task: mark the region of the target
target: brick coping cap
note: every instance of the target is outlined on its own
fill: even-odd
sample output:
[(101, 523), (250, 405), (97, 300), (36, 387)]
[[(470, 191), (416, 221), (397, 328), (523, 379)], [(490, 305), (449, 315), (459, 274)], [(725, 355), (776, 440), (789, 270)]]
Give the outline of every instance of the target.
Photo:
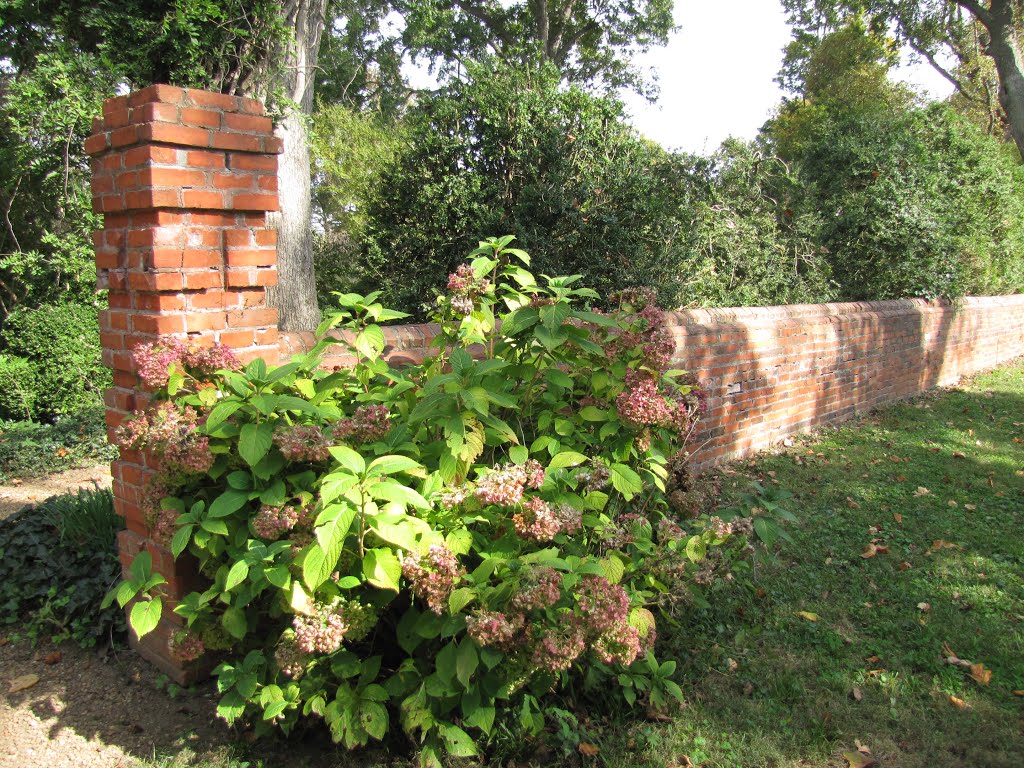
[[(960, 307), (978, 309), (1024, 306), (1024, 294), (998, 296), (964, 297), (955, 304), (943, 299), (912, 299), (757, 307), (688, 309), (667, 313), (666, 322), (669, 327), (701, 326), (734, 323), (777, 323), (789, 320), (823, 320), (876, 314), (893, 315), (937, 311)], [(383, 330), (388, 351), (400, 351), (426, 348), (439, 331), (437, 323), (383, 326)], [(281, 332), (280, 346), (282, 359), (309, 351), (317, 341), (314, 332)], [(333, 331), (328, 336), (353, 340), (352, 335), (342, 331)]]

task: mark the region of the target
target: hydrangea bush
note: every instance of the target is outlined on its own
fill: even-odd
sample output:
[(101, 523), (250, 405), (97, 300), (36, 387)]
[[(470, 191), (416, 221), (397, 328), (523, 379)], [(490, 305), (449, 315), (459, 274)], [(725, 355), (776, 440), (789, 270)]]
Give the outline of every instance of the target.
[[(221, 716), (289, 730), (305, 718), (323, 718), (335, 739), (353, 748), (399, 728), (417, 740), (423, 765), (438, 765), (443, 755), (472, 756), (495, 731), (497, 717), (509, 714), (526, 733), (543, 729), (542, 698), (576, 678), (581, 689), (618, 690), (626, 704), (658, 709), (681, 697), (671, 663), (655, 659), (656, 610), (685, 594), (699, 596), (699, 581), (746, 547), (750, 521), (681, 516), (669, 504), (674, 488), (686, 490), (686, 448), (702, 411), (703, 393), (685, 372), (669, 368), (675, 345), (650, 291), (631, 289), (611, 298), (609, 311), (590, 310), (599, 297), (572, 277), (534, 279), (527, 256), (506, 238), (486, 240), (449, 279), (448, 292), (437, 299), (435, 352), (421, 364), (395, 370), (381, 357), (386, 343), (379, 323), (403, 317), (377, 303), (377, 296), (338, 295), (341, 310), (319, 328), (323, 338), (309, 354), (274, 369), (257, 360), (243, 368), (224, 348), (202, 349), (172, 338), (135, 350), (139, 371), (159, 396), (155, 408), (128, 421), (120, 432), (123, 446), (156, 453), (164, 468), (146, 492), (151, 535), (178, 556), (187, 550), (196, 557), (209, 587), (185, 596), (175, 608), (188, 627), (172, 639), (172, 650), (184, 662), (215, 653)], [(164, 607), (145, 552), (112, 597), (132, 605), (132, 625), (140, 636), (154, 628)], [(335, 343), (347, 345), (355, 364), (330, 371), (321, 365), (322, 352)]]

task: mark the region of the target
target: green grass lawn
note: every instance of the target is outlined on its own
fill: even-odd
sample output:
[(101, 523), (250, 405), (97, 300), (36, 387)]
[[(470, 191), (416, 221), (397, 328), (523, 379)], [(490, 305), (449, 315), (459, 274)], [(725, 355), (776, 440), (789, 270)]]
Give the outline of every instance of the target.
[[(1024, 766), (1024, 360), (952, 390), (891, 407), (868, 419), (800, 441), (780, 455), (764, 456), (726, 471), (725, 496), (742, 493), (753, 478), (793, 492), (789, 505), (800, 521), (787, 527), (793, 541), (780, 545), (775, 561), (760, 565), (752, 587), (718, 592), (713, 609), (696, 613), (696, 621), (667, 638), (658, 655), (678, 658), (690, 704), (670, 724), (642, 724), (606, 737), (602, 752), (609, 766), (641, 766), (714, 766), (847, 766), (843, 753), (856, 752), (858, 739), (884, 768)], [(950, 649), (959, 658), (985, 666), (976, 672), (988, 685), (973, 680), (971, 670), (944, 661)]]

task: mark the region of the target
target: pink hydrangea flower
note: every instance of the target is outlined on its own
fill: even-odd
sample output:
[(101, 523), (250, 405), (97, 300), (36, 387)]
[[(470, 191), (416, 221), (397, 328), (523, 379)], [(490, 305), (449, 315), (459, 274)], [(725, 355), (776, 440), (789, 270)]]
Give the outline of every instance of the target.
[(627, 621), (630, 601), (629, 596), (621, 585), (613, 585), (604, 578), (596, 575), (587, 575), (582, 579), (577, 592), (577, 601), (585, 624), (590, 631), (596, 634), (602, 634)]
[(507, 464), (500, 468), (496, 467), (478, 480), (474, 494), (477, 499), (483, 503), (505, 506), (513, 506), (519, 503), (523, 497), (523, 490), (527, 482), (527, 472), (522, 466)]
[(515, 513), (512, 519), (515, 530), (521, 537), (540, 542), (549, 541), (563, 529), (558, 516), (553, 508), (545, 501), (538, 497), (531, 497), (522, 502), (522, 510)]
[(330, 437), (318, 425), (292, 425), (279, 428), (274, 432), (273, 439), (284, 457), (290, 461), (304, 461), (321, 463), (329, 460)]
[(448, 610), (448, 598), (465, 572), (454, 555), (446, 546), (434, 544), (429, 547), (427, 555), (423, 557), (416, 553), (411, 553), (404, 558), (402, 565), (403, 576), (409, 581), (413, 593), (426, 601), (429, 609), (437, 615), (443, 615)]
[(387, 407), (381, 403), (357, 407), (352, 418), (339, 421), (334, 430), (334, 436), (341, 440), (345, 440), (356, 443), (364, 443), (377, 441), (385, 437), (390, 430), (390, 414)]
[(597, 657), (605, 664), (618, 664), (624, 666), (632, 664), (640, 653), (641, 645), (638, 630), (634, 627), (623, 623), (615, 626), (597, 638), (592, 645), (592, 649)]
[(168, 649), (173, 658), (185, 663), (191, 662), (200, 658), (205, 651), (205, 646), (200, 636), (188, 630), (182, 630), (172, 634), (168, 641)]
[(551, 567), (540, 567), (528, 572), (521, 585), (519, 590), (513, 597), (511, 603), (514, 608), (524, 611), (544, 609), (556, 605), (562, 596), (562, 578), (560, 573)]
[(312, 615), (296, 615), (293, 619), (295, 644), (299, 652), (306, 654), (329, 654), (339, 649), (349, 626), (341, 612), (334, 606), (315, 602)]
[(539, 630), (530, 630), (535, 642), (532, 660), (539, 668), (553, 672), (558, 672), (568, 669), (572, 664), (586, 649), (586, 644), (583, 630), (577, 622), (567, 621), (553, 628), (546, 628)]
[(638, 428), (649, 426), (665, 426), (671, 422), (673, 417), (673, 409), (666, 400), (658, 391), (657, 383), (651, 376), (635, 371), (628, 371), (625, 378), (625, 389), (616, 397), (616, 405), (620, 418), (629, 425)]
[(496, 612), (479, 611), (476, 615), (467, 617), (467, 633), (480, 647), (491, 647), (505, 651), (511, 650), (522, 644), (525, 638), (523, 634), (524, 618), (521, 614), (515, 614), (510, 620), (504, 613)]
[(251, 525), (253, 530), (259, 538), (269, 541), (273, 541), (279, 538), (297, 525), (299, 521), (299, 511), (293, 506), (274, 506), (264, 505), (252, 520)]

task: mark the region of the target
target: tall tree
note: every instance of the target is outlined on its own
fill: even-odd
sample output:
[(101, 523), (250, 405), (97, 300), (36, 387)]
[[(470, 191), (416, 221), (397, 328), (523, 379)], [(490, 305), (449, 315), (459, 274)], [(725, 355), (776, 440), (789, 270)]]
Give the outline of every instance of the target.
[(328, 0), (286, 0), (283, 9), (285, 23), (291, 34), (282, 57), (283, 68), (278, 81), (283, 109), (274, 132), (285, 142), (278, 166), (280, 212), (278, 216), (278, 285), (268, 290), (268, 300), (279, 311), (279, 325), (286, 330), (308, 330), (317, 327), (320, 318), (316, 295), (311, 226), (311, 171), (307, 123), (313, 109), (315, 77)]
[(942, 52), (951, 53), (957, 61), (963, 62), (969, 57), (973, 37), (971, 27), (976, 22), (985, 31), (980, 40), (981, 49), (993, 60), (999, 83), (998, 96), (1012, 137), (1020, 152), (1024, 156), (1024, 57), (1021, 50), (1020, 33), (1024, 19), (1024, 0), (783, 0), (784, 7), (789, 11), (797, 43), (834, 28), (850, 17), (864, 16), (875, 30), (891, 29), (901, 43), (907, 44), (947, 78), (964, 97), (976, 101), (980, 98), (977, 88), (967, 83), (954, 70), (941, 65)]
[(449, 70), (489, 52), (504, 60), (530, 61), (539, 60), (555, 65), (569, 83), (594, 85), (611, 91), (624, 85), (652, 97), (652, 84), (631, 60), (635, 55), (653, 46), (666, 44), (673, 27), (673, 0), (606, 0), (602, 2), (583, 0), (520, 0), (516, 3), (497, 0), (396, 0), (396, 6), (403, 14), (407, 25), (402, 40), (415, 56), (423, 56), (442, 69)]

